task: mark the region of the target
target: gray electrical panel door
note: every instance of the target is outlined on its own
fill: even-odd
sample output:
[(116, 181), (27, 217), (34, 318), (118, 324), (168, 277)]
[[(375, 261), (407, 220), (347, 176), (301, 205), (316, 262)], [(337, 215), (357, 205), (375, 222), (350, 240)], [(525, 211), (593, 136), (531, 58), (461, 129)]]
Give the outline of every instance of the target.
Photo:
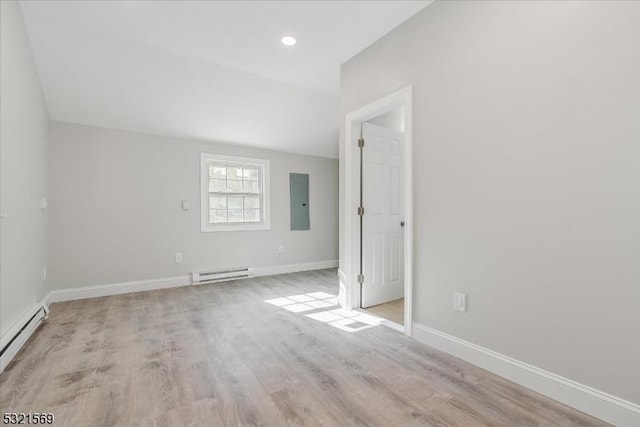
[(290, 173), (290, 193), (291, 215), (291, 230), (310, 230), (309, 204), (309, 175), (307, 174)]

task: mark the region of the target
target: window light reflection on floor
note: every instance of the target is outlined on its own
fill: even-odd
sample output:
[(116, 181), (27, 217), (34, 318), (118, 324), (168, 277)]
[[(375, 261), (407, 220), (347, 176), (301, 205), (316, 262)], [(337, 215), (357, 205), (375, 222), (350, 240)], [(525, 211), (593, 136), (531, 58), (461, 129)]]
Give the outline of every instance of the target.
[(284, 309), (294, 313), (306, 313), (306, 317), (322, 322), (347, 332), (356, 332), (379, 325), (382, 319), (367, 314), (354, 311), (349, 311), (338, 307), (337, 296), (323, 292), (314, 292), (312, 293), (295, 295), (265, 300), (265, 302)]

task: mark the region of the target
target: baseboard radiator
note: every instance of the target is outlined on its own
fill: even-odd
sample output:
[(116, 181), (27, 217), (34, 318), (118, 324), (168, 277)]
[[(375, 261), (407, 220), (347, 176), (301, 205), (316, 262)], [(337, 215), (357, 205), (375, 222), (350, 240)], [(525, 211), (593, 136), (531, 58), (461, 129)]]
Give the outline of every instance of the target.
[(0, 338), (0, 373), (4, 370), (20, 350), (35, 330), (48, 316), (49, 310), (46, 304), (42, 304), (35, 307), (19, 322), (15, 325)]
[(253, 277), (253, 267), (237, 267), (235, 268), (214, 269), (195, 272), (192, 272), (192, 285), (199, 285), (247, 278)]

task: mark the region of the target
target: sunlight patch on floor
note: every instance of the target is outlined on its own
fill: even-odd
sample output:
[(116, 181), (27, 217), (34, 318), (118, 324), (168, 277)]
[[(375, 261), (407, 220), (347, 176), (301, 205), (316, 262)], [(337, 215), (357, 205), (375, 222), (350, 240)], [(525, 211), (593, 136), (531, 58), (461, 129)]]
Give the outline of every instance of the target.
[(356, 332), (376, 326), (380, 325), (382, 319), (371, 315), (359, 312), (345, 310), (338, 307), (337, 296), (323, 292), (314, 292), (312, 293), (295, 295), (265, 300), (264, 302), (284, 309), (294, 313), (305, 313), (309, 312), (306, 317), (316, 320), (347, 332)]

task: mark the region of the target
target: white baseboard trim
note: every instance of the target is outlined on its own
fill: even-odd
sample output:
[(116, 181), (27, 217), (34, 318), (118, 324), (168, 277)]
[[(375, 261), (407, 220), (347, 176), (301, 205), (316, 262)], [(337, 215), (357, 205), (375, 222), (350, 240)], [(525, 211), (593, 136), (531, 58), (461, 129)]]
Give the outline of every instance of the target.
[(187, 286), (191, 284), (190, 276), (186, 275), (184, 276), (134, 281), (85, 287), (71, 288), (52, 291), (47, 297), (47, 301), (52, 303), (83, 299), (146, 291), (184, 286)]
[(0, 357), (0, 374), (6, 368), (24, 345), (46, 316), (48, 312), (45, 301), (34, 305), (4, 334), (0, 338), (0, 349), (7, 347)]
[[(51, 291), (45, 299), (47, 304), (75, 300), (146, 291), (177, 287), (191, 285), (191, 276), (189, 275), (173, 277), (143, 280), (84, 287), (73, 288)], [(264, 276), (338, 267), (338, 260), (326, 261), (268, 267), (258, 267), (254, 268), (254, 276)]]
[(640, 426), (640, 405), (628, 401), (541, 369), (456, 337), (418, 323), (413, 322), (413, 338), (423, 343), (457, 357), (507, 379), (595, 417), (620, 427), (633, 427)]
[(334, 268), (338, 266), (338, 260), (332, 260), (328, 261), (324, 261), (305, 263), (276, 266), (264, 267), (254, 267), (254, 276), (256, 277), (273, 275), (290, 273), (323, 269)]

